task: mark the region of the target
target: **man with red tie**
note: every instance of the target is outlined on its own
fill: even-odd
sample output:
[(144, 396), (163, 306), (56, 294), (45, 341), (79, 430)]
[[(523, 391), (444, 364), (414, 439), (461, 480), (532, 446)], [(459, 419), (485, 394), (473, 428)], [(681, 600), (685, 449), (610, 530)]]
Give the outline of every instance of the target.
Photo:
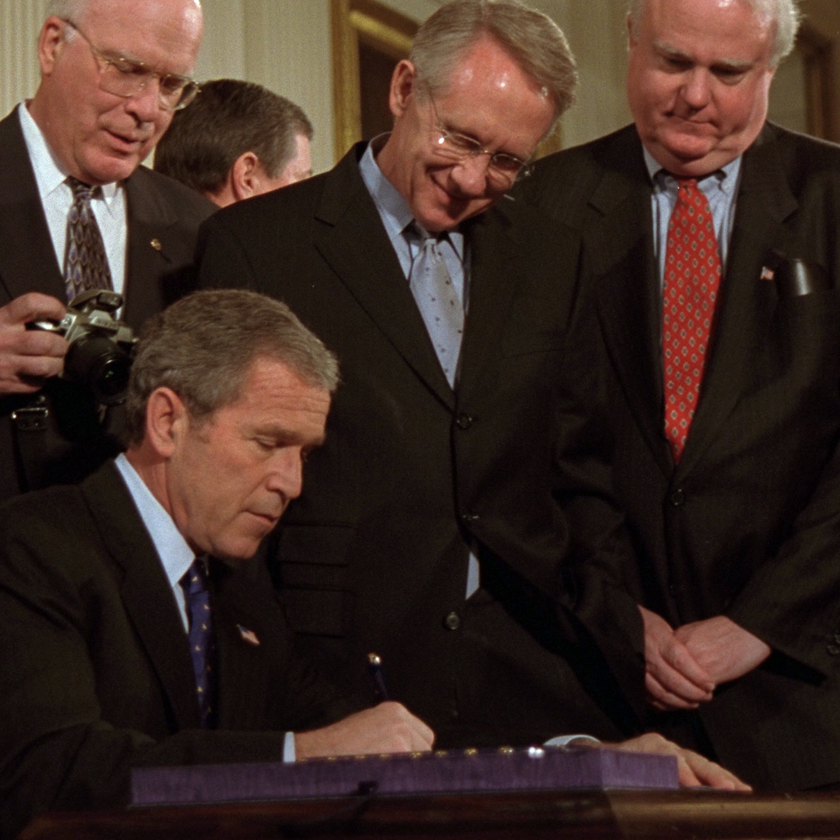
[[(650, 724), (720, 760), (758, 787), (804, 788), (840, 782), (838, 703), (840, 699), (840, 568), (835, 557), (840, 543), (840, 337), (835, 279), (840, 266), (837, 214), (840, 207), (840, 149), (767, 123), (768, 93), (777, 64), (792, 48), (800, 17), (795, 0), (634, 0), (630, 3), (628, 97), (635, 125), (542, 162), (525, 188), (531, 201), (584, 235), (583, 280), (592, 296), (594, 348), (602, 357), (608, 412), (615, 435), (615, 487), (626, 514), (631, 544), (615, 570), (642, 613)], [(582, 534), (598, 530), (591, 516)]]

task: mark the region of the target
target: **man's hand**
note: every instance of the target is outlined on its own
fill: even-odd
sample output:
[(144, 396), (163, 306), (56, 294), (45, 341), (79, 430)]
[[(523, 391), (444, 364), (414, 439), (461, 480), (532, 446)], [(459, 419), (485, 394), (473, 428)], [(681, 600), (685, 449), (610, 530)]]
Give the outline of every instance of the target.
[(685, 787), (708, 786), (725, 790), (752, 791), (751, 787), (740, 780), (733, 774), (710, 760), (692, 751), (680, 747), (656, 733), (648, 733), (619, 744), (608, 744), (602, 745), (622, 750), (676, 756), (678, 761), (678, 775), (680, 784)]
[(644, 624), (646, 672), (645, 681), (649, 702), (658, 710), (693, 709), (712, 698), (715, 682), (710, 674), (694, 656), (692, 650), (683, 643), (668, 623), (658, 615), (639, 605)]
[(61, 372), (68, 346), (63, 337), (47, 331), (25, 329), (27, 323), (41, 319), (60, 320), (66, 312), (65, 306), (58, 299), (39, 293), (33, 292), (21, 296), (0, 308), (0, 395), (18, 393), (33, 393), (42, 387), (44, 380)]
[(685, 625), (675, 631), (676, 640), (687, 648), (694, 660), (707, 673), (716, 685), (736, 679), (751, 671), (769, 657), (771, 649), (767, 644), (725, 616), (718, 616)]
[(434, 742), (434, 732), (397, 702), (383, 702), (377, 706), (354, 714), (336, 723), (318, 730), (295, 734), (295, 749), (297, 758), (403, 752), (430, 751)]

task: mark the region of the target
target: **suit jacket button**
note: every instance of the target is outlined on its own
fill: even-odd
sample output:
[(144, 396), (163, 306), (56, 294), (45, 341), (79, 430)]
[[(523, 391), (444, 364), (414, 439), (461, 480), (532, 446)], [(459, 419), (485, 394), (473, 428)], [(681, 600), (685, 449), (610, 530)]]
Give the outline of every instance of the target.
[(453, 611), (446, 615), (444, 622), (444, 626), (448, 629), (454, 631), (460, 629), (461, 620), (458, 614)]
[(680, 507), (684, 505), (686, 500), (684, 491), (680, 488), (671, 493), (670, 498), (671, 504), (675, 507)]
[(476, 523), (480, 520), (480, 516), (478, 514), (470, 513), (466, 513), (462, 515), (462, 520), (468, 525)]
[(462, 430), (466, 430), (470, 428), (474, 422), (474, 418), (466, 413), (462, 413), (457, 416), (456, 422), (457, 426)]

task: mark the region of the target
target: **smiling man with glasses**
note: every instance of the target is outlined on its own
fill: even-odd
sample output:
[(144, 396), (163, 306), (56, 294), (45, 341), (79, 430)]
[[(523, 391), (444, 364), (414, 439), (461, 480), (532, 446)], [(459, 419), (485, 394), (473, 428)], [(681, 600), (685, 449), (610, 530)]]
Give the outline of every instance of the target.
[(67, 344), (57, 333), (25, 329), (30, 321), (62, 318), (67, 304), (79, 293), (93, 288), (113, 289), (126, 299), (120, 315), (136, 329), (173, 295), (191, 261), (198, 224), (215, 208), (196, 194), (140, 166), (170, 124), (174, 110), (188, 105), (199, 89), (191, 77), (201, 40), (203, 22), (199, 0), (51, 0), (37, 46), (42, 80), (36, 93), (0, 124), (0, 299), (0, 499), (46, 484), (79, 479), (113, 450), (113, 412), (106, 418), (87, 391), (55, 377), (62, 371)]
[[(576, 557), (561, 505), (582, 498), (574, 462), (554, 455), (585, 450), (593, 429), (565, 405), (570, 376), (576, 390), (585, 388), (593, 359), (577, 367), (566, 343), (577, 300), (573, 277), (580, 239), (506, 196), (525, 173), (539, 143), (574, 99), (575, 65), (562, 32), (547, 16), (513, 0), (458, 0), (442, 5), (419, 29), (409, 57), (396, 65), (389, 92), (393, 131), (352, 148), (331, 172), (222, 210), (208, 221), (199, 236), (199, 283), (206, 286), (242, 284), (284, 300), (339, 356), (344, 376), (330, 414), (326, 444), (308, 461), (312, 479), (287, 515), (269, 555), (293, 623), (309, 653), (355, 682), (366, 678), (365, 655), (373, 649), (383, 658), (390, 694), (433, 725), (441, 746), (528, 744), (564, 732), (587, 731), (610, 739), (635, 725), (610, 672), (631, 670), (643, 702), (640, 659), (609, 623), (589, 629), (585, 610), (573, 617), (563, 576)], [(599, 633), (619, 636), (603, 649), (622, 652), (607, 664), (594, 640)]]

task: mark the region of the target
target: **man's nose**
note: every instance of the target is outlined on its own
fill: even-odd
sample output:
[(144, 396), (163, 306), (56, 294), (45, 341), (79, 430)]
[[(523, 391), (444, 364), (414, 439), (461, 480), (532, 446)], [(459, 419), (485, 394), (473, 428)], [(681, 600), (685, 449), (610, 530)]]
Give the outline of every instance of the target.
[(160, 102), (160, 79), (154, 75), (142, 89), (126, 100), (126, 109), (135, 116), (141, 122), (153, 122), (157, 120), (162, 108)]
[(266, 487), (273, 492), (278, 492), (288, 500), (296, 498), (301, 494), (303, 485), (303, 457), (300, 449), (290, 447), (278, 451), (270, 461), (270, 471), (267, 477)]
[(481, 197), (486, 193), (489, 173), (490, 157), (489, 153), (477, 153), (466, 158), (452, 167), (451, 174), (453, 180), (463, 195), (473, 197)]
[(708, 70), (701, 68), (694, 68), (688, 72), (682, 88), (682, 95), (688, 105), (695, 110), (701, 109), (709, 103), (711, 96), (711, 88)]

